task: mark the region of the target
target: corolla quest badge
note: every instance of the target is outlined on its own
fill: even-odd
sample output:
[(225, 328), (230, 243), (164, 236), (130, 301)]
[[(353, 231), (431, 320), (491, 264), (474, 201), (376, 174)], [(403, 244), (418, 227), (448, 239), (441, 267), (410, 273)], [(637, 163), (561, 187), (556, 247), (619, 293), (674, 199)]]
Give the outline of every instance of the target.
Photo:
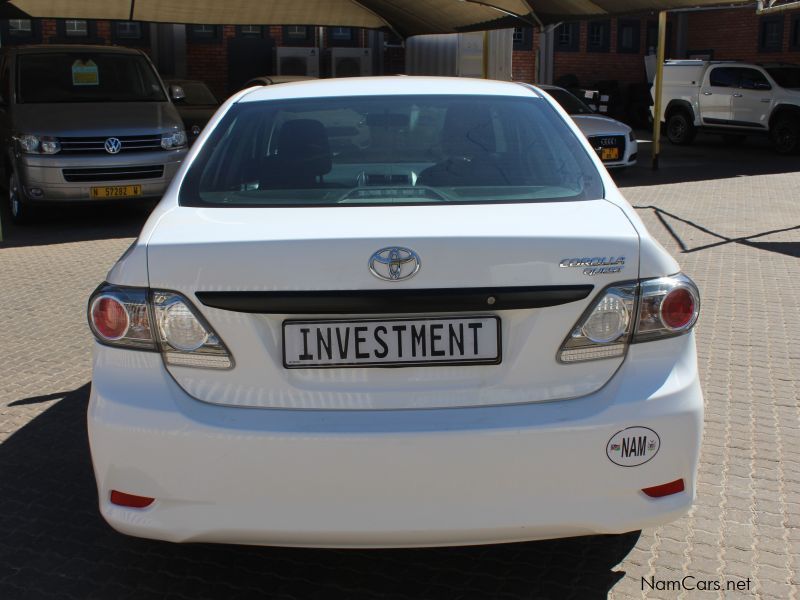
[(570, 258), (562, 259), (559, 263), (560, 268), (582, 267), (584, 275), (590, 276), (602, 274), (618, 273), (625, 267), (625, 256), (614, 256), (604, 257), (592, 257)]
[(109, 137), (111, 138), (107, 138), (104, 144), (104, 149), (110, 154), (115, 154), (120, 152), (121, 148), (121, 143), (119, 139), (114, 137)]
[(398, 281), (408, 279), (414, 276), (419, 270), (421, 266), (421, 262), (419, 257), (416, 252), (408, 248), (400, 247), (385, 247), (372, 254), (369, 260), (368, 266), (371, 273), (378, 278), (387, 281)]

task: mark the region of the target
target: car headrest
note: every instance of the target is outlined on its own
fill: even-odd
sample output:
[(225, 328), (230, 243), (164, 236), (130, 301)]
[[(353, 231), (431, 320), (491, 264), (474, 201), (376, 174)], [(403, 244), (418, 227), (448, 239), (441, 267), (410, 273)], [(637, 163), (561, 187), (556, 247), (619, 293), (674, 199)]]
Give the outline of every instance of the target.
[(496, 146), (494, 129), (489, 109), (485, 104), (468, 103), (464, 104), (457, 104), (448, 108), (442, 130), (442, 151), (449, 156), (470, 156), (495, 152)]
[(279, 132), (276, 144), (275, 155), (282, 165), (306, 176), (319, 176), (327, 174), (332, 169), (332, 159), (327, 132), (321, 121), (310, 119), (297, 119), (285, 122)]

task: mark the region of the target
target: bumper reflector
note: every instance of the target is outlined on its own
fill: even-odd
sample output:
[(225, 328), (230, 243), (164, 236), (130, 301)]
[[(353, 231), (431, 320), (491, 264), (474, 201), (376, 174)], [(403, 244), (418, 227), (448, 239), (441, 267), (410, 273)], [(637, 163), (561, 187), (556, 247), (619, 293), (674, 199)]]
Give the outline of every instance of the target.
[(656, 486), (642, 489), (642, 490), (647, 496), (655, 498), (662, 497), (682, 492), (685, 488), (683, 479), (679, 479), (668, 483)]
[(139, 496), (122, 492), (116, 490), (112, 490), (110, 496), (111, 503), (121, 506), (133, 508), (144, 508), (150, 505), (154, 502), (154, 498)]

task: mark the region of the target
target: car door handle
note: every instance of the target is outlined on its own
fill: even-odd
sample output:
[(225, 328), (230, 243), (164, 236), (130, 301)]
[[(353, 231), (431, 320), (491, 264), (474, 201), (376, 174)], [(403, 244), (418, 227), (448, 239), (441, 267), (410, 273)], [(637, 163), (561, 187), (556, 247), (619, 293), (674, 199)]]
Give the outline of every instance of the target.
[(734, 93), (732, 96), (736, 98), (739, 98), (744, 96), (740, 93)]
[(712, 95), (712, 92), (708, 91), (704, 91), (703, 94), (703, 95), (708, 96)]
[(765, 103), (770, 103), (771, 101), (771, 99), (769, 98), (762, 98), (760, 101), (760, 102)]

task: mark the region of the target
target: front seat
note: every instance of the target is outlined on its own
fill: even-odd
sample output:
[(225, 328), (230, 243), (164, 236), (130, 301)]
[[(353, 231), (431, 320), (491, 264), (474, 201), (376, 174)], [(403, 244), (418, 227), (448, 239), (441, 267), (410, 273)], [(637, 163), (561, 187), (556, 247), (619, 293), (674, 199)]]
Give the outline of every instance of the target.
[(484, 104), (465, 103), (452, 106), (447, 110), (442, 130), (441, 145), (444, 160), (422, 171), (417, 181), (417, 185), (450, 187), (465, 186), (482, 186), (501, 185), (507, 182), (498, 166), (495, 153), (496, 149), (494, 126), (489, 108)]
[(264, 164), (261, 180), (261, 188), (273, 187), (290, 188), (316, 187), (322, 184), (322, 177), (332, 170), (332, 157), (327, 133), (324, 126), (320, 121), (312, 119), (295, 119), (283, 124), (278, 134), (273, 155)]

